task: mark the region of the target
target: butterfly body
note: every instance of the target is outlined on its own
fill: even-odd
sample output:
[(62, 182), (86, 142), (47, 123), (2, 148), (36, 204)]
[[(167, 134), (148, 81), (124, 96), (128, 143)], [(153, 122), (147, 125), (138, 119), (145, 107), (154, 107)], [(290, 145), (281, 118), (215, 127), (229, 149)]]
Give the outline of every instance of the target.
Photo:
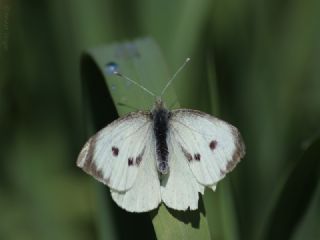
[(151, 112), (151, 115), (153, 123), (153, 131), (156, 143), (156, 151), (157, 167), (158, 171), (162, 174), (167, 174), (169, 170), (168, 155), (168, 148), (167, 139), (169, 127), (170, 111), (166, 109), (162, 101), (160, 99), (156, 101), (154, 108)]

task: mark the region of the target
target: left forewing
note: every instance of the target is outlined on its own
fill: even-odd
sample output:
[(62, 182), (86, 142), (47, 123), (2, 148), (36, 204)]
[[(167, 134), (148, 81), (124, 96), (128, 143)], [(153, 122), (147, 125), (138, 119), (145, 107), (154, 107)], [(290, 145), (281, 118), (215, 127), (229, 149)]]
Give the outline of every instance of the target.
[(147, 112), (134, 112), (136, 113), (131, 113), (113, 122), (90, 138), (82, 149), (77, 160), (77, 165), (83, 169), (83, 170), (111, 188), (118, 191), (125, 191), (132, 187), (137, 175), (140, 163), (146, 159), (145, 151), (147, 143), (148, 143), (151, 129), (151, 122), (150, 117)]

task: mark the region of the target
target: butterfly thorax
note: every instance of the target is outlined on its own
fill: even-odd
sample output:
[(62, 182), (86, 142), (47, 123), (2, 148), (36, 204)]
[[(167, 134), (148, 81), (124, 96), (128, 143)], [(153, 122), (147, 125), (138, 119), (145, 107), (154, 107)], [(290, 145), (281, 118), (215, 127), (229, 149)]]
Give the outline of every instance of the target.
[(167, 137), (169, 126), (170, 110), (166, 109), (162, 101), (160, 100), (156, 102), (155, 106), (152, 112), (153, 125), (153, 129), (156, 142), (156, 153), (157, 165), (158, 171), (162, 174), (167, 174), (169, 170), (168, 159), (168, 152)]

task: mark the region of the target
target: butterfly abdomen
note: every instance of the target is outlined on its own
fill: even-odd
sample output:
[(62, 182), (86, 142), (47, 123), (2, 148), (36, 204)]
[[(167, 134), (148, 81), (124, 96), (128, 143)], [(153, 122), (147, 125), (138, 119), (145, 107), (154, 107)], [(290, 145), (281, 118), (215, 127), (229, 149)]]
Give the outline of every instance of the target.
[(158, 108), (153, 111), (152, 115), (153, 119), (153, 127), (156, 143), (156, 152), (157, 166), (158, 170), (161, 174), (165, 174), (167, 173), (169, 169), (168, 160), (168, 149), (167, 140), (168, 128), (170, 113), (167, 109), (163, 108)]

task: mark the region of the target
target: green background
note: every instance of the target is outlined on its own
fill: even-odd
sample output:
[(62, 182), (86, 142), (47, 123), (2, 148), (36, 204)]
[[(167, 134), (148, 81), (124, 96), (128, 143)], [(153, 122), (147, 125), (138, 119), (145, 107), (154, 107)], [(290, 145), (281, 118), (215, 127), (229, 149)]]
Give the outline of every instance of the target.
[[(320, 239), (320, 197), (319, 176), (320, 146), (318, 142), (320, 113), (320, 6), (319, 0), (261, 1), (235, 0), (219, 1), (167, 0), (159, 1), (151, 0), (123, 1), (115, 0), (43, 1), (1, 0), (0, 6), (0, 239), (126, 239), (130, 238), (151, 239), (155, 237), (150, 214), (130, 214), (118, 208), (110, 199), (109, 192), (75, 166), (76, 157), (86, 139), (80, 72), (80, 57), (85, 49), (146, 36), (152, 37), (160, 46), (170, 75), (181, 65), (186, 57), (191, 57), (191, 61), (173, 85), (181, 106), (209, 112), (237, 126), (243, 135), (247, 148), (247, 156), (226, 179), (220, 183), (216, 193), (206, 192), (204, 199), (206, 214), (212, 239)], [(101, 103), (100, 110), (111, 117), (115, 117), (112, 103)], [(156, 234), (165, 235), (168, 224)]]

